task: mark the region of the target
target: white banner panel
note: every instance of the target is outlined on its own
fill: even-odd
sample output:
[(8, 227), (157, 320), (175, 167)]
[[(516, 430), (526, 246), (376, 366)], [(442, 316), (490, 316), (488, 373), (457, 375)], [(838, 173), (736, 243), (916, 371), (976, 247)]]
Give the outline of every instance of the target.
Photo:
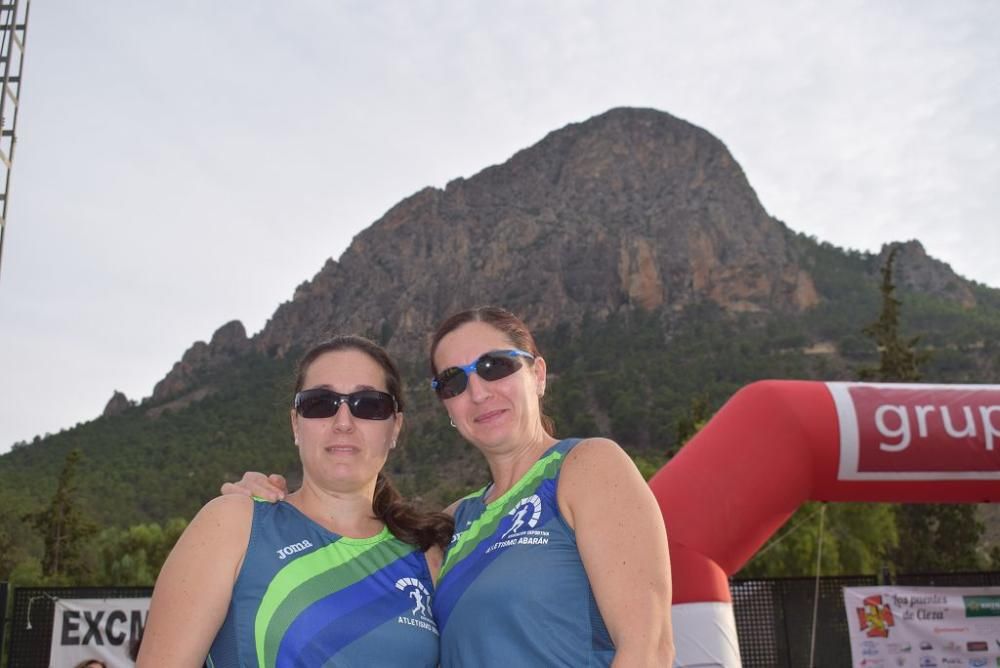
[(135, 666), (129, 657), (130, 646), (140, 638), (146, 622), (150, 598), (73, 599), (64, 598), (56, 601), (55, 605), (49, 664), (51, 668), (70, 668), (85, 660), (97, 659), (103, 661), (110, 668)]
[(995, 668), (1000, 665), (1000, 587), (886, 587), (844, 587), (844, 600), (849, 630), (853, 665), (858, 668)]

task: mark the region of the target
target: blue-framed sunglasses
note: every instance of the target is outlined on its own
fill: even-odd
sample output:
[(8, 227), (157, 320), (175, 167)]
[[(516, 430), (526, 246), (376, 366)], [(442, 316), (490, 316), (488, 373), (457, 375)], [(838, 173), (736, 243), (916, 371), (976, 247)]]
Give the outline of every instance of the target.
[(521, 356), (534, 360), (534, 355), (525, 351), (516, 349), (487, 352), (468, 365), (451, 367), (444, 370), (431, 380), (431, 385), (440, 399), (448, 399), (459, 395), (468, 387), (469, 374), (476, 373), (485, 381), (495, 381), (510, 376), (522, 367)]

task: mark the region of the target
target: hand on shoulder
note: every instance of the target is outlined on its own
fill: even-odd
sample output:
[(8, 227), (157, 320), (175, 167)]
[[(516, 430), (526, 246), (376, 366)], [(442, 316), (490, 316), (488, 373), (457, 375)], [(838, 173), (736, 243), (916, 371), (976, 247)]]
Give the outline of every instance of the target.
[(222, 495), (241, 495), (251, 497), (256, 497), (273, 502), (284, 499), (288, 492), (287, 480), (279, 474), (266, 475), (258, 472), (251, 471), (245, 473), (239, 482), (233, 483), (224, 483), (219, 490)]

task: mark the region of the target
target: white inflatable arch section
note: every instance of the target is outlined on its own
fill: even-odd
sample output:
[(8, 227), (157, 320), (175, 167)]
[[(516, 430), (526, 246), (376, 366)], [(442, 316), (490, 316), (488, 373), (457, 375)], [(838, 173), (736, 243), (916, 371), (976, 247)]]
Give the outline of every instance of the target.
[(673, 584), (673, 618), (678, 667), (741, 666), (728, 581), (804, 501), (925, 502), (979, 503), (1000, 501), (1000, 385), (945, 385), (834, 383), (799, 381), (760, 381), (742, 388), (680, 452), (649, 481), (665, 518), (670, 547)]

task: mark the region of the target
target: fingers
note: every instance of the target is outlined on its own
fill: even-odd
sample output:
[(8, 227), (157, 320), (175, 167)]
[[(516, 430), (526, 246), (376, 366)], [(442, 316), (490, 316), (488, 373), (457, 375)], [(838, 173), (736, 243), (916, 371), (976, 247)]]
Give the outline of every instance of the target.
[(288, 491), (288, 485), (286, 479), (281, 474), (271, 474), (267, 476), (268, 481), (277, 488), (282, 494), (282, 498)]
[(287, 493), (287, 484), (283, 476), (275, 474), (268, 476), (258, 472), (246, 472), (238, 483), (224, 483), (220, 490), (222, 494), (241, 494), (254, 497), (273, 502), (283, 499)]
[(248, 496), (252, 496), (252, 492), (247, 488), (243, 487), (238, 484), (227, 482), (221, 486), (220, 491), (221, 495), (240, 494)]

